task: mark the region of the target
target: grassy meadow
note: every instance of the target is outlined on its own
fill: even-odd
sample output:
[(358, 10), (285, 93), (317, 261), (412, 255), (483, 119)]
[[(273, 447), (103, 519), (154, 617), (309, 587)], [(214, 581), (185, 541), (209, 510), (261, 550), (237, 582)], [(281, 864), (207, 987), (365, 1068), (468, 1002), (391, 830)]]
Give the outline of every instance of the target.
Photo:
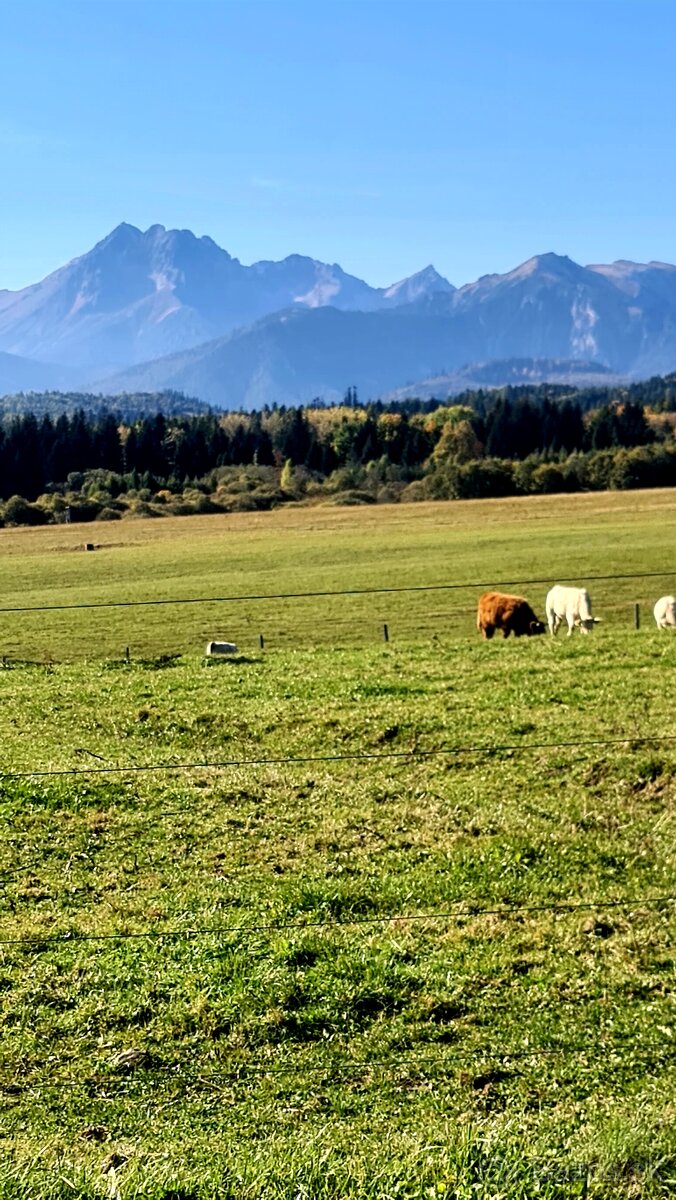
[[(326, 1200), (337, 1196), (395, 1200), (672, 1196), (676, 1188), (674, 973), (676, 898), (676, 726), (673, 719), (676, 635), (656, 632), (651, 611), (655, 598), (676, 589), (676, 492), (662, 491), (352, 509), (300, 508), (253, 514), (0, 531), (0, 879), (3, 914), (0, 923), (0, 1200), (88, 1198)], [(40, 606), (462, 584), (496, 585), (531, 579), (587, 582), (591, 576), (656, 573), (656, 577), (588, 583), (601, 623), (591, 636), (481, 641), (473, 625), (481, 588), (32, 612), (6, 611)], [(238, 659), (204, 664), (204, 643), (217, 637), (238, 642)], [(518, 586), (542, 617), (547, 583)]]

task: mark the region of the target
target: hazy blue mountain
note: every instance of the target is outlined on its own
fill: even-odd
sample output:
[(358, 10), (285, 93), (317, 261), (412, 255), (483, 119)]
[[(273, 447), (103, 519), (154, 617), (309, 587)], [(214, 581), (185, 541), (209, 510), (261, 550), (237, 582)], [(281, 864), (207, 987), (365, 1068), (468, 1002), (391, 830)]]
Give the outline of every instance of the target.
[(631, 370), (641, 345), (641, 319), (637, 320), (626, 297), (610, 279), (577, 264), (568, 258), (550, 253), (534, 257), (507, 274), (486, 276), (459, 289), (452, 297), (452, 315), (468, 333), (466, 362), (519, 357), (594, 360), (623, 373)]
[(626, 299), (634, 325), (640, 326), (640, 345), (632, 366), (632, 373), (638, 377), (667, 373), (674, 369), (676, 338), (676, 266), (659, 262), (637, 264), (623, 259), (608, 265), (594, 265), (587, 268), (610, 282)]
[(75, 381), (75, 373), (65, 368), (0, 351), (0, 396), (22, 392), (68, 389)]
[(414, 397), (426, 400), (435, 398), (441, 400), (468, 390), (499, 388), (509, 385), (515, 386), (539, 384), (544, 382), (560, 384), (573, 387), (607, 387), (621, 384), (627, 381), (626, 377), (612, 372), (609, 368), (594, 362), (558, 359), (519, 358), (504, 360), (494, 360), (483, 363), (473, 363), (449, 374), (418, 381), (413, 384), (394, 389), (381, 397), (388, 401), (398, 401)]
[(95, 385), (96, 390), (145, 391), (167, 388), (183, 391), (219, 407), (252, 409), (267, 403), (305, 403), (319, 396), (329, 400), (341, 400), (349, 384), (356, 384), (362, 397), (374, 396), (401, 383), (443, 373), (453, 360), (448, 318), (411, 313), (401, 317), (399, 311), (345, 312), (327, 306), (316, 309), (289, 309), (199, 347), (129, 369)]
[(509, 360), (468, 362), (468, 346), (481, 340), (473, 330), (470, 336), (466, 317), (416, 310), (414, 305), (389, 311), (342, 313), (329, 307), (311, 311), (295, 309), (268, 317), (250, 327), (181, 354), (143, 364), (95, 384), (95, 388), (131, 391), (171, 388), (195, 395), (218, 407), (251, 409), (267, 403), (305, 403), (319, 396), (330, 402), (341, 399), (350, 383), (356, 385), (361, 398), (451, 395), (470, 387), (491, 387), (548, 380), (581, 384), (611, 383), (627, 377), (600, 363), (557, 357), (541, 358), (524, 355)]
[(290, 304), (313, 308), (329, 305), (342, 309), (368, 310), (381, 305), (381, 291), (371, 287), (363, 281), (344, 272), (338, 264), (325, 264), (307, 257), (295, 254), (280, 261), (260, 261), (245, 269), (250, 271), (259, 283), (261, 300), (258, 316), (287, 308)]
[(419, 302), (426, 298), (441, 297), (453, 294), (457, 289), (437, 272), (433, 266), (429, 265), (421, 271), (394, 284), (387, 288), (382, 290), (382, 307), (393, 307), (404, 304)]
[[(636, 361), (647, 363), (648, 326), (629, 296), (602, 272), (581, 267), (565, 257), (549, 254), (534, 258), (506, 275), (488, 276), (460, 289), (423, 291), (413, 300), (386, 311), (341, 313), (330, 307), (286, 311), (183, 354), (155, 361), (115, 376), (110, 383), (117, 390), (174, 387), (224, 407), (253, 407), (266, 402), (304, 402), (318, 395), (330, 400), (342, 395), (349, 384), (355, 384), (364, 399), (406, 388), (409, 395), (418, 385), (463, 371), (457, 390), (481, 379), (472, 372), (471, 364), (518, 359), (540, 361), (537, 378), (561, 379), (562, 373), (556, 362), (583, 362), (589, 378), (589, 361), (599, 364), (591, 376), (608, 371), (620, 379), (634, 374)], [(660, 349), (665, 371), (676, 366), (676, 339), (668, 340), (669, 317), (664, 304), (665, 316), (653, 341)], [(501, 377), (486, 386), (507, 382), (503, 367)], [(449, 380), (449, 395), (456, 386)]]
[(389, 289), (377, 289), (346, 273), (336, 264), (330, 265), (296, 254), (278, 262), (261, 261), (245, 267), (208, 237), (197, 238), (188, 230), (168, 230), (156, 224), (144, 232), (124, 222), (89, 251), (39, 282), (18, 292), (0, 291), (0, 350), (101, 372), (186, 349), (293, 304), (309, 309), (328, 304), (338, 308), (370, 310), (404, 301), (428, 288), (451, 287), (432, 268)]
[[(0, 292), (0, 351), (69, 368), (66, 386), (81, 385), (130, 390), (175, 387), (212, 403), (232, 406), (338, 397), (352, 384), (366, 398), (448, 377), (473, 369), (471, 365), (538, 360), (534, 371), (559, 379), (557, 363), (595, 363), (615, 376), (639, 378), (676, 369), (676, 267), (660, 263), (637, 264), (625, 261), (585, 267), (554, 253), (539, 254), (505, 274), (488, 275), (456, 289), (431, 266), (386, 288), (376, 288), (332, 265), (299, 255), (245, 266), (210, 239), (156, 225), (145, 231), (123, 223), (90, 251), (39, 282), (18, 292)], [(50, 385), (26, 370), (24, 385), (8, 372), (4, 389)]]
[(660, 303), (676, 311), (676, 266), (660, 262), (653, 261), (646, 264), (636, 263), (626, 260), (618, 260), (609, 265), (589, 265), (586, 270), (600, 275), (612, 282), (619, 290), (643, 306), (649, 303)]

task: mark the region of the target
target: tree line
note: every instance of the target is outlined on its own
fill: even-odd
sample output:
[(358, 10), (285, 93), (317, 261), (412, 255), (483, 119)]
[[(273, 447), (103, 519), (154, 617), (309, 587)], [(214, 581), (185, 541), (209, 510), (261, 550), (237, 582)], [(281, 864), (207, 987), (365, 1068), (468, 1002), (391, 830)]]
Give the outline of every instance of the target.
[(65, 484), (75, 474), (98, 469), (129, 478), (131, 487), (144, 475), (160, 486), (175, 488), (217, 467), (249, 464), (303, 467), (324, 477), (349, 464), (360, 467), (378, 459), (409, 468), (422, 467), (430, 457), (523, 459), (534, 453), (554, 454), (648, 445), (658, 436), (647, 420), (643, 407), (635, 402), (599, 408), (585, 416), (580, 405), (571, 400), (559, 402), (548, 399), (539, 404), (530, 399), (499, 396), (485, 412), (462, 405), (438, 406), (430, 412), (406, 412), (406, 404), (392, 405), (379, 412), (376, 407), (312, 409), (296, 407), (249, 413), (168, 416), (161, 412), (129, 424), (110, 411), (91, 417), (81, 409), (55, 418), (29, 413), (5, 419), (0, 427), (0, 495), (5, 498), (18, 493), (31, 501), (47, 490)]
[[(412, 400), (362, 405), (351, 388), (344, 404), (268, 408), (255, 412), (159, 412), (134, 418), (107, 409), (15, 414), (0, 420), (0, 499), (13, 505), (0, 513), (3, 523), (57, 519), (68, 509), (79, 519), (123, 513), (135, 503), (139, 511), (194, 511), (195, 497), (217, 496), (216, 506), (265, 507), (318, 494), (318, 489), (354, 501), (509, 494), (537, 490), (576, 490), (599, 487), (671, 485), (674, 438), (670, 411), (649, 380), (654, 404), (648, 409), (633, 395), (589, 408), (586, 393), (541, 387), (470, 393), (450, 403)], [(208, 511), (207, 501), (199, 501), (198, 511)], [(627, 452), (635, 454), (629, 469)]]

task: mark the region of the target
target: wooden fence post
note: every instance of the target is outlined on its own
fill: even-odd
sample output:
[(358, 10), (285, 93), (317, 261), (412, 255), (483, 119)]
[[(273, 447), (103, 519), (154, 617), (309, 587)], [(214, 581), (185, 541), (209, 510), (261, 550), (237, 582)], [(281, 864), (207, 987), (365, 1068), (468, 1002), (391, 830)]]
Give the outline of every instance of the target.
[(259, 636), (259, 640), (260, 650), (264, 650), (265, 646), (265, 642), (264, 635), (261, 633)]
[(385, 643), (389, 643), (389, 636), (388, 625), (385, 623), (383, 626), (383, 634)]
[(638, 630), (640, 629), (640, 606), (638, 602), (634, 606), (634, 621), (635, 629)]

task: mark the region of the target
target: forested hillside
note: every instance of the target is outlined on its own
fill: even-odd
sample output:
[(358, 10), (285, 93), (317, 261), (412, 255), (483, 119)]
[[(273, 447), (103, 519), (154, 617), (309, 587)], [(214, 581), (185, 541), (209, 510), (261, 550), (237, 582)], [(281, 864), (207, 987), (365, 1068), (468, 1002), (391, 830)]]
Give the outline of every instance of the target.
[(166, 390), (157, 392), (144, 392), (103, 395), (79, 391), (28, 391), (0, 396), (0, 417), (31, 414), (40, 418), (46, 416), (53, 418), (82, 409), (90, 418), (112, 411), (124, 421), (136, 421), (149, 414), (161, 412), (167, 415), (189, 415), (209, 411), (208, 405), (181, 392)]

